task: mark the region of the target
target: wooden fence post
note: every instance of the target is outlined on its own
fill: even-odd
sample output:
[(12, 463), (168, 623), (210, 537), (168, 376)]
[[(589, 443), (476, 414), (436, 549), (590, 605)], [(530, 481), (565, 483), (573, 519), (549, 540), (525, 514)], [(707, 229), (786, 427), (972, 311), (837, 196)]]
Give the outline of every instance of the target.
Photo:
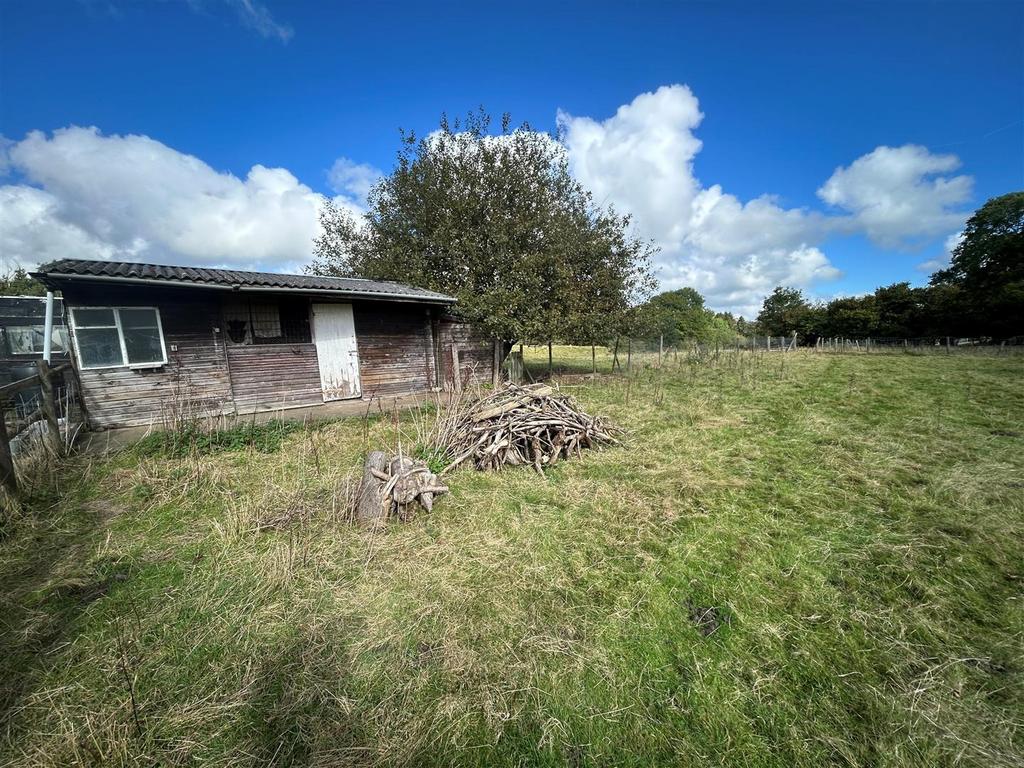
[(663, 351), (663, 334), (659, 336), (659, 355), (658, 359), (659, 369), (662, 365)]
[(592, 374), (596, 376), (596, 348), (593, 342), (591, 346), (592, 350)]
[(631, 337), (627, 341), (627, 373), (631, 372)]
[(496, 388), (501, 380), (501, 348), (502, 342), (494, 338), (493, 343), (492, 386)]
[(509, 354), (507, 361), (507, 365), (509, 376), (509, 382), (517, 384), (522, 384), (525, 378), (524, 373), (524, 359), (522, 351), (518, 352), (514, 351)]
[(549, 340), (548, 345), (548, 369), (549, 379), (553, 374), (553, 360), (552, 341)]
[(456, 344), (451, 344), (452, 364), (453, 386), (455, 393), (460, 393), (462, 389), (461, 369), (459, 357), (459, 350)]
[(42, 408), (46, 425), (47, 438), (54, 455), (59, 457), (63, 455), (63, 442), (60, 432), (55, 399), (54, 388), (51, 371), (48, 363), (44, 360), (38, 360), (37, 364), (42, 397)]
[(0, 482), (12, 497), (17, 491), (17, 482), (5, 419), (6, 415), (2, 404), (0, 404)]

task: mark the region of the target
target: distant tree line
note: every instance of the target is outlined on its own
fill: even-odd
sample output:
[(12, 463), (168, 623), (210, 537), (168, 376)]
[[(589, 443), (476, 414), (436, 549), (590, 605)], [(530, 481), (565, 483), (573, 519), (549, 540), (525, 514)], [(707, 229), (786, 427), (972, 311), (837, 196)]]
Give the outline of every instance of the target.
[(670, 347), (676, 347), (681, 344), (694, 342), (712, 344), (716, 343), (727, 344), (734, 342), (738, 336), (737, 320), (727, 313), (717, 313), (705, 307), (703, 297), (694, 289), (689, 287), (658, 294), (634, 308), (627, 317), (627, 321), (620, 332), (633, 338), (659, 341)]
[(811, 342), (818, 337), (876, 338), (887, 337), (907, 338), (961, 336), (1000, 339), (1024, 335), (1024, 191), (990, 199), (968, 221), (961, 240), (952, 253), (950, 267), (933, 273), (928, 286), (915, 288), (905, 281), (882, 287), (867, 295), (835, 299), (826, 303), (810, 303), (799, 289), (779, 286), (765, 300), (752, 330), (759, 334), (788, 336), (795, 332), (803, 339)]

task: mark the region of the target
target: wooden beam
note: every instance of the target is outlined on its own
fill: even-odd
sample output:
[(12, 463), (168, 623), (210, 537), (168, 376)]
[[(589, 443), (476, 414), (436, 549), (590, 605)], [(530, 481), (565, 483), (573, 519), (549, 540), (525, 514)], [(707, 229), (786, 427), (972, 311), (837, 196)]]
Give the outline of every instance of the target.
[(453, 387), (455, 392), (462, 392), (462, 387), (461, 368), (459, 358), (459, 350), (457, 345), (453, 344), (451, 345), (452, 363)]
[[(11, 395), (40, 385), (38, 374), (37, 374), (0, 386), (0, 400), (4, 400)], [(71, 364), (65, 363), (50, 369), (51, 373), (57, 374), (71, 368)]]
[(37, 364), (42, 396), (42, 408), (47, 427), (46, 432), (51, 451), (58, 457), (63, 455), (63, 442), (60, 432), (56, 406), (55, 391), (53, 380), (54, 373), (45, 360), (38, 360)]
[(17, 481), (5, 418), (4, 408), (0, 407), (0, 483), (12, 496), (17, 493)]

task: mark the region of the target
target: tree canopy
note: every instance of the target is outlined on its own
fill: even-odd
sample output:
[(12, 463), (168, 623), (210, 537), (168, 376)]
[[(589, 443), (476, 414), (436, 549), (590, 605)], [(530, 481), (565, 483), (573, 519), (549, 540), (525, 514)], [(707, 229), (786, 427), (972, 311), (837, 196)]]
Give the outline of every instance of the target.
[(961, 240), (953, 251), (950, 266), (935, 273), (931, 279), (931, 285), (957, 288), (961, 291), (960, 310), (972, 332), (998, 336), (1024, 334), (1024, 192), (1016, 192), (990, 199), (967, 221)]
[(768, 335), (789, 336), (795, 332), (803, 336), (809, 331), (813, 313), (807, 300), (799, 289), (790, 287), (778, 286), (764, 301), (762, 309), (758, 316), (757, 321), (762, 333)]
[(29, 275), (25, 269), (19, 266), (10, 271), (0, 275), (0, 295), (14, 296), (18, 295), (37, 296), (45, 295), (46, 289), (43, 285)]
[(506, 114), (499, 134), (490, 133), (490, 118), (482, 110), (452, 125), (443, 116), (438, 130), (422, 138), (403, 132), (394, 170), (371, 190), (366, 216), (356, 218), (331, 202), (320, 213), (324, 232), (315, 242), (315, 260), (309, 269), (314, 273), (396, 280), (456, 295), (460, 312), (495, 337), (506, 341), (562, 339), (580, 342), (608, 338), (624, 323), (629, 309), (654, 287), (649, 264), (654, 248), (629, 233), (629, 218), (596, 206), (590, 194), (571, 177), (563, 147), (551, 137), (523, 125), (513, 130)]

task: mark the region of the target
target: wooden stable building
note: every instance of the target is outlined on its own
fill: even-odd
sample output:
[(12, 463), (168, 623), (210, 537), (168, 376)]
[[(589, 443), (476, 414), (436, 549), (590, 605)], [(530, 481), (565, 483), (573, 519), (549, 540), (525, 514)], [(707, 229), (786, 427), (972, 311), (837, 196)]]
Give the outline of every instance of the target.
[(34, 275), (51, 290), (62, 292), (73, 362), (81, 382), (82, 398), (92, 426), (102, 428), (167, 423), (184, 413), (214, 415), (305, 407), (339, 400), (390, 397), (464, 386), (471, 378), (490, 381), (495, 367), (495, 345), (451, 314), (454, 298), (403, 284), (368, 280), (114, 262), (65, 259), (42, 265)]

